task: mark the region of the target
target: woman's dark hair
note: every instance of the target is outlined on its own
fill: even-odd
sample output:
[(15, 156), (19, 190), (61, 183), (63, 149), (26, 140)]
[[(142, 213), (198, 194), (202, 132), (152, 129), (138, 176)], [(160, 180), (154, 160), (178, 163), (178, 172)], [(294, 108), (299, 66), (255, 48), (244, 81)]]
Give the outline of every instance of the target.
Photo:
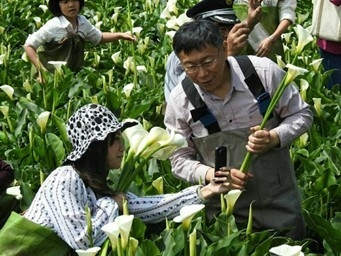
[(194, 50), (201, 50), (208, 46), (212, 46), (219, 49), (222, 45), (224, 39), (220, 30), (218, 26), (214, 22), (207, 20), (195, 20), (183, 24), (175, 34), (173, 40), (173, 49), (176, 55), (183, 52), (187, 55), (191, 53)]
[(85, 184), (87, 186), (91, 187), (95, 194), (101, 196), (114, 196), (118, 194), (108, 186), (107, 180), (108, 172), (107, 163), (107, 159), (108, 147), (114, 143), (115, 139), (115, 133), (111, 133), (102, 141), (95, 141), (90, 144), (86, 152), (77, 160), (73, 162), (68, 161), (64, 164), (72, 164)]
[[(52, 13), (55, 16), (61, 16), (62, 14), (59, 4), (60, 1), (63, 1), (61, 0), (49, 0), (48, 4), (48, 8)], [(84, 0), (77, 0), (79, 1), (79, 5), (80, 5), (79, 11), (83, 8), (84, 4)]]

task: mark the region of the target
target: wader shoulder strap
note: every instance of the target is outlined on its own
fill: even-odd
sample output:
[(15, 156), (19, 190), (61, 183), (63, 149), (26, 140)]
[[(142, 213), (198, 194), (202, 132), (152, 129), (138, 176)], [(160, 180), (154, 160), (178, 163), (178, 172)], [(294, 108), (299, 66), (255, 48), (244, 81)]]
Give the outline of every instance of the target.
[(245, 82), (248, 86), (249, 89), (256, 99), (258, 103), (259, 109), (260, 112), (262, 116), (264, 116), (269, 105), (271, 100), (269, 93), (265, 90), (263, 85), (251, 61), (247, 55), (239, 55), (241, 56), (236, 56), (235, 58), (239, 65), (245, 77)]
[(239, 56), (236, 56), (235, 58), (239, 65), (245, 77), (245, 82), (248, 86), (250, 91), (251, 91), (255, 98), (256, 98), (266, 91), (265, 90), (261, 81), (251, 61), (247, 55), (243, 55)]
[(208, 131), (209, 134), (215, 133), (220, 131), (220, 128), (216, 119), (208, 108), (204, 101), (201, 98), (199, 94), (192, 81), (187, 77), (184, 77), (186, 78), (182, 80), (182, 86), (188, 98), (192, 104), (195, 108), (196, 109), (191, 110), (191, 114), (194, 121), (195, 122), (199, 120), (205, 127)]

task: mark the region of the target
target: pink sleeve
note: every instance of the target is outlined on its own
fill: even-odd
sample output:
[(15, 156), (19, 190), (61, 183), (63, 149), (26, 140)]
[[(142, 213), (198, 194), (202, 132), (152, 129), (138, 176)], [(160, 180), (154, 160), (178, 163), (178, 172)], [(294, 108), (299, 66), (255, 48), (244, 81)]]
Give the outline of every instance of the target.
[(341, 4), (341, 0), (330, 0), (330, 2), (337, 6), (340, 6)]

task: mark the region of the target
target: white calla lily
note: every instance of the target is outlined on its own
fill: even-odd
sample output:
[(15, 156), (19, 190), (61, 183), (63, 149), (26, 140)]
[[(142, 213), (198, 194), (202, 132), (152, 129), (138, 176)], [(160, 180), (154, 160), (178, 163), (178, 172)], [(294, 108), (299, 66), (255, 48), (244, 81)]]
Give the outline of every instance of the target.
[(321, 64), (323, 60), (323, 58), (318, 58), (320, 59), (316, 59), (312, 61), (309, 65), (312, 66), (313, 70), (317, 73), (319, 70)]
[(286, 245), (288, 244), (284, 244), (279, 246), (271, 248), (269, 251), (272, 254), (270, 255), (281, 256), (301, 256), (305, 255), (300, 251), (302, 250), (302, 246), (297, 246), (299, 245), (294, 246)]
[(12, 87), (9, 85), (2, 85), (1, 87), (0, 85), (0, 90), (1, 88), (12, 101), (13, 99), (13, 95), (14, 91), (13, 87)]
[(148, 132), (145, 130), (141, 124), (141, 123), (134, 119), (127, 119), (123, 121), (126, 122), (135, 122), (138, 124), (137, 125), (130, 127), (124, 130), (122, 133), (123, 138), (129, 143), (130, 147), (129, 151), (132, 153), (136, 153), (139, 145), (140, 143), (143, 139), (145, 137), (148, 135)]
[(61, 73), (62, 69), (62, 66), (67, 64), (67, 62), (65, 61), (48, 61), (48, 63), (54, 66), (55, 70), (59, 73)]
[(45, 5), (39, 5), (39, 8), (43, 10), (44, 13), (46, 13), (46, 12), (48, 9), (49, 8)]
[(45, 133), (46, 127), (50, 114), (50, 112), (49, 111), (45, 111), (43, 112), (38, 116), (37, 121), (37, 122), (40, 127), (42, 133)]
[(17, 200), (23, 199), (21, 198), (23, 197), (20, 190), (20, 186), (12, 186), (14, 187), (10, 187), (6, 189), (6, 194), (14, 196)]
[(307, 80), (303, 79), (300, 79), (300, 94), (303, 100), (306, 101), (306, 97), (307, 89), (309, 88), (309, 84)]
[(226, 199), (226, 204), (227, 206), (226, 211), (227, 215), (231, 215), (233, 211), (234, 206), (236, 202), (240, 195), (241, 195), (242, 191), (238, 189), (233, 189), (235, 190), (231, 190), (225, 195), (224, 196), (225, 201)]
[(161, 176), (159, 177), (152, 182), (152, 186), (158, 191), (158, 194), (163, 194), (163, 177)]
[(113, 60), (115, 64), (119, 63), (121, 61), (120, 56), (121, 51), (117, 51), (119, 52), (115, 52), (115, 53), (111, 55), (111, 59)]
[(181, 208), (179, 214), (181, 214), (177, 216), (172, 220), (177, 223), (182, 223), (184, 230), (188, 230), (191, 221), (194, 215), (203, 209), (204, 209), (205, 205), (203, 204), (195, 204), (191, 205), (187, 205)]
[(134, 220), (134, 215), (121, 215), (117, 217), (116, 217), (115, 221), (119, 227), (121, 239), (122, 249), (125, 250), (128, 244), (130, 231), (132, 226), (133, 218)]
[(301, 25), (297, 24), (296, 28), (295, 26), (294, 29), (296, 34), (298, 38), (298, 43), (295, 50), (296, 55), (298, 55), (302, 52), (304, 47), (313, 40), (313, 38), (309, 30), (302, 27)]
[(132, 83), (130, 83), (128, 84), (123, 87), (123, 91), (127, 99), (128, 97), (129, 99), (132, 89), (133, 91), (134, 85), (133, 83)]
[(118, 224), (115, 222), (111, 222), (105, 225), (101, 228), (109, 238), (110, 242), (111, 242), (112, 250), (115, 251), (117, 247), (118, 239), (120, 232)]
[(82, 250), (80, 249), (74, 251), (78, 254), (76, 255), (83, 256), (94, 256), (102, 249), (99, 247), (90, 247), (92, 248), (88, 248), (87, 250)]
[(287, 64), (286, 66), (288, 69), (286, 77), (284, 83), (285, 87), (292, 83), (294, 79), (298, 76), (307, 72), (308, 72), (308, 70), (303, 68), (301, 68), (291, 64)]

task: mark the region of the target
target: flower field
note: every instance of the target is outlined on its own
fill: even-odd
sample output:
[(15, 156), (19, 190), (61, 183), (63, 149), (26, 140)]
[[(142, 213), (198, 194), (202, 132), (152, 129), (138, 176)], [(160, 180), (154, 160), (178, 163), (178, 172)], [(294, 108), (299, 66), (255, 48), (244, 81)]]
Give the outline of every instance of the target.
[[(137, 119), (148, 132), (155, 126), (164, 128), (163, 119), (165, 104), (163, 90), (166, 60), (172, 50), (171, 44), (174, 31), (186, 20), (183, 14), (186, 9), (198, 1), (172, 0), (119, 0), (115, 1), (87, 0), (81, 13), (103, 31), (130, 31), (138, 38), (135, 44), (125, 41), (99, 45), (86, 44), (85, 68), (75, 75), (62, 65), (55, 74), (45, 73), (43, 83), (38, 82), (34, 68), (28, 60), (22, 47), (28, 35), (35, 31), (52, 16), (46, 8), (47, 0), (1, 0), (0, 11), (0, 158), (11, 164), (15, 170), (15, 185), (21, 188), (20, 211), (27, 209), (41, 183), (52, 170), (61, 164), (71, 147), (66, 135), (65, 123), (74, 111), (86, 103), (95, 102), (106, 106), (122, 119), (130, 118)], [(299, 186), (302, 194), (304, 215), (307, 226), (307, 239), (298, 242), (277, 235), (272, 229), (256, 233), (246, 229), (238, 230), (231, 215), (222, 200), (222, 212), (213, 223), (205, 222), (202, 210), (196, 213), (187, 227), (170, 220), (158, 226), (146, 225), (137, 219), (133, 220), (128, 246), (123, 255), (262, 255), (269, 255), (269, 249), (282, 244), (302, 246), (302, 252), (306, 255), (341, 255), (341, 186), (340, 182), (341, 160), (341, 100), (340, 89), (337, 85), (331, 90), (325, 89), (328, 72), (323, 72), (314, 38), (308, 34), (311, 23), (311, 0), (298, 0), (297, 21), (284, 36), (285, 56), (279, 63), (283, 67), (289, 63), (307, 70), (305, 74), (299, 76), (294, 80), (302, 96), (314, 111), (314, 122), (312, 128), (293, 143), (291, 153)], [(173, 177), (168, 159), (152, 158), (137, 167), (141, 168), (130, 187), (133, 192), (146, 195), (175, 192), (190, 185)], [(96, 255), (117, 255), (112, 249), (108, 240)], [(120, 178), (117, 171), (110, 173), (110, 181), (113, 185)]]

